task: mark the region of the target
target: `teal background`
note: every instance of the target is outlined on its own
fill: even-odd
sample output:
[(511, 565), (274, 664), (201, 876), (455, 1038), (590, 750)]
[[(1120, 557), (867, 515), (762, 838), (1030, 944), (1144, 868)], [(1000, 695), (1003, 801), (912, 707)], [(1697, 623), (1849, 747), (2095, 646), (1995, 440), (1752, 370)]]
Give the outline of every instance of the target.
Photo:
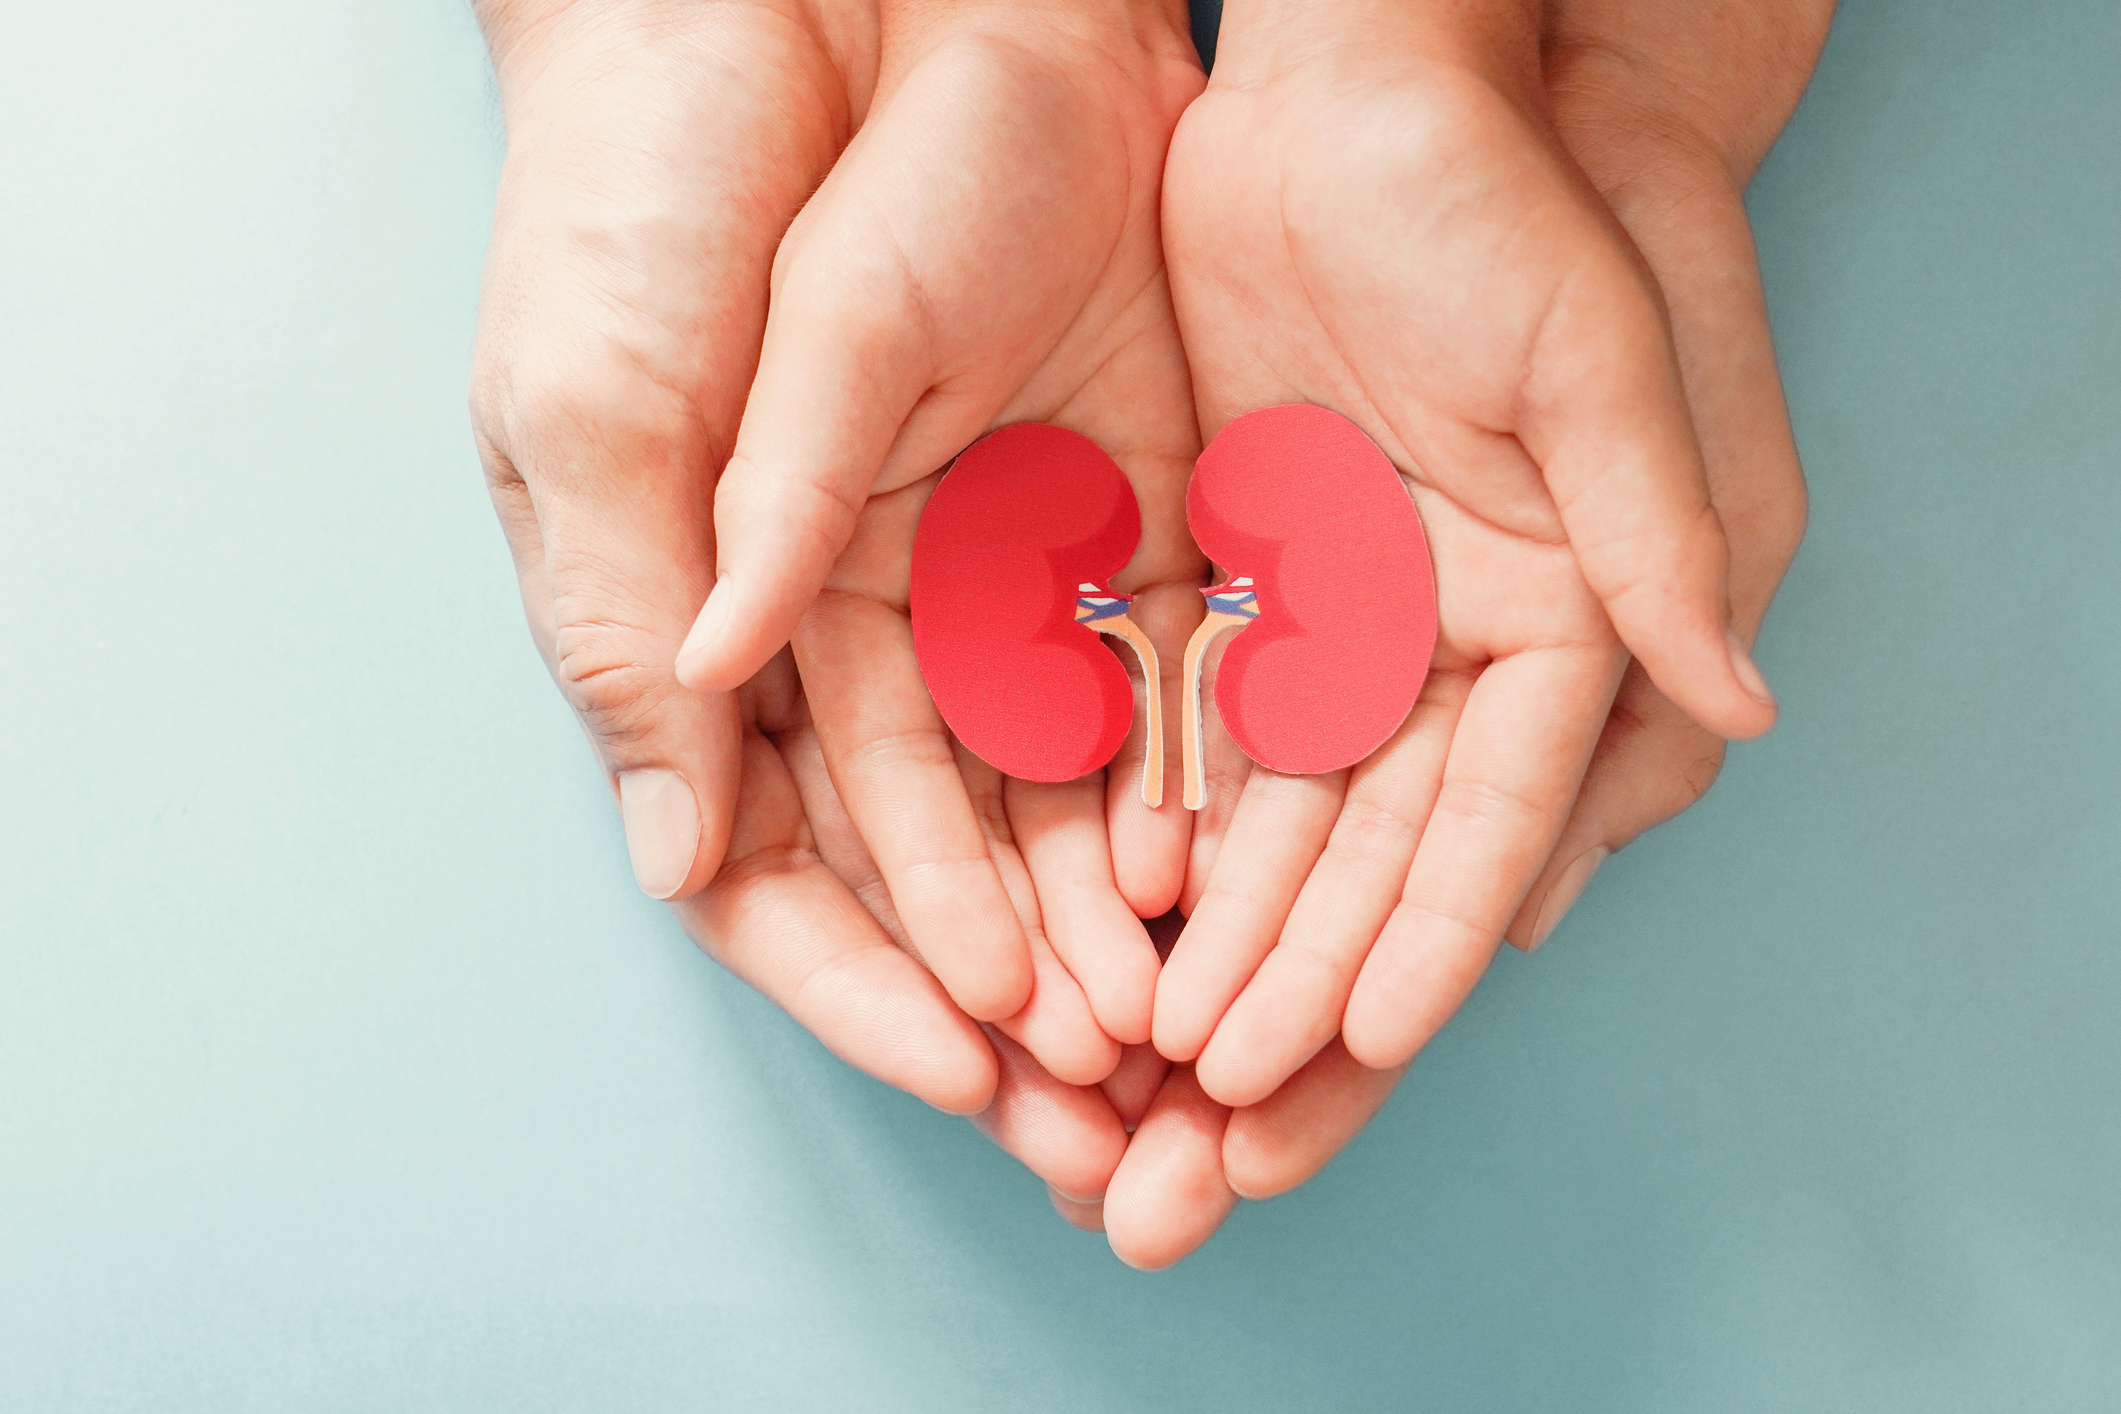
[(1546, 951), (1503, 960), (1368, 1132), (1308, 1188), (1240, 1213), (1175, 1272), (1141, 1276), (1051, 1216), (1040, 1185), (963, 1125), (853, 1073), (700, 955), (631, 884), (608, 794), (529, 646), (470, 447), (461, 391), (499, 146), (497, 112), (472, 23), (448, 0), (13, 6), (0, 45), (0, 807), (0, 1410), (159, 1410), (2106, 1410), (2121, 1408), (2121, 581), (2121, 9), (2108, 2), (1848, 4), (1810, 98), (1753, 194), (1815, 522), (1763, 644), (1787, 717), (1770, 739), (1740, 748), (1706, 804), (1617, 857)]

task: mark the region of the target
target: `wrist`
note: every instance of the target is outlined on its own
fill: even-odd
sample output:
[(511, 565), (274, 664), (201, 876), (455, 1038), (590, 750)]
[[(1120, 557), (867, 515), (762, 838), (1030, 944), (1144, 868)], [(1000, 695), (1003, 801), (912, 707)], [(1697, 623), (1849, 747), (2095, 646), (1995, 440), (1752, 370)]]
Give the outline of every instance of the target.
[(511, 116), (536, 93), (621, 77), (642, 68), (695, 65), (702, 73), (735, 65), (757, 75), (787, 67), (829, 70), (860, 108), (875, 68), (876, 0), (741, 0), (737, 3), (703, 5), (684, 0), (473, 0), (488, 45), (504, 110)]
[(886, 51), (904, 52), (923, 48), (933, 40), (970, 30), (1038, 39), (1059, 35), (1108, 46), (1116, 41), (1165, 58), (1177, 53), (1191, 64), (1193, 56), (1186, 0), (877, 0)]
[(1743, 189), (1792, 114), (1815, 67), (1833, 14), (1833, 0), (1690, 0), (1684, 4), (1635, 4), (1624, 9), (1598, 0), (1584, 0), (1552, 12), (1544, 42), (1546, 79), (1559, 126), (1569, 127), (1626, 163), (1711, 160)]
[(1405, 69), (1429, 67), (1462, 71), (1533, 107), (1542, 104), (1539, 0), (1226, 0), (1217, 47), (1216, 84), (1252, 87), (1291, 67), (1326, 56), (1351, 55)]

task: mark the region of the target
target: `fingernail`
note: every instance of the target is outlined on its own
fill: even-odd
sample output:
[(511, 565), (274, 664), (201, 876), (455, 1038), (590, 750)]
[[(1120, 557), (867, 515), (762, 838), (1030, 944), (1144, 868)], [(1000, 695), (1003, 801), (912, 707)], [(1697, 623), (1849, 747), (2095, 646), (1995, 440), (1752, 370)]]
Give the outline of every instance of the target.
[(1612, 851), (1602, 846), (1590, 848), (1570, 864), (1557, 880), (1542, 903), (1527, 950), (1538, 949), (1579, 898), (1592, 877)]
[(698, 661), (720, 636), (729, 614), (731, 596), (722, 583), (718, 581), (680, 647), (676, 660), (676, 676), (690, 687), (692, 679), (698, 676)]
[(688, 783), (678, 772), (654, 767), (625, 772), (619, 776), (620, 807), (629, 853), (637, 882), (644, 892), (656, 899), (668, 899), (682, 887), (691, 872), (699, 841), (700, 821), (696, 800)]
[(1776, 701), (1763, 675), (1735, 630), (1727, 630), (1727, 642), (1733, 669), (1747, 693), (1757, 701), (1772, 708)]

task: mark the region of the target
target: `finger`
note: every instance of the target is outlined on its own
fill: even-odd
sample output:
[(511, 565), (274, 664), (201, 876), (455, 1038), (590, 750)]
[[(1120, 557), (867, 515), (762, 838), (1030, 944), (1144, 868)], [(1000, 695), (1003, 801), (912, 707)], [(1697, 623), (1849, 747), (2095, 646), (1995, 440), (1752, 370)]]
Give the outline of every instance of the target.
[(1048, 1191), (1050, 1200), (1057, 1213), (1071, 1225), (1084, 1231), (1102, 1233), (1104, 1229), (1102, 1200), (1088, 1203), (1079, 1202), (1067, 1196), (1049, 1184)]
[(1520, 653), (1488, 665), (1471, 689), (1452, 741), (1444, 776), (1409, 875), (1406, 890), (1360, 970), (1342, 1023), (1345, 1045), (1358, 1062), (1385, 1070), (1406, 1063), (1462, 1003), (1484, 969), (1561, 831), (1616, 689), (1623, 659), (1604, 647), (1557, 647)]
[[(990, 834), (999, 869), (1029, 937), (1034, 977), (1032, 998), (1021, 1011), (997, 1024), (997, 1028), (1027, 1049), (1048, 1072), (1066, 1084), (1093, 1085), (1112, 1076), (1120, 1057), (1120, 1047), (1099, 1028), (1079, 987), (1047, 943), (1040, 926), (1035, 891), (1014, 850)], [(820, 857), (865, 906), (893, 941), (906, 948), (909, 942), (882, 876), (833, 788), (813, 729), (806, 716), (772, 737), (796, 782)], [(960, 765), (968, 759), (960, 748)]]
[(1129, 1134), (1136, 1129), (1148, 1111), (1170, 1068), (1170, 1063), (1156, 1052), (1152, 1045), (1142, 1044), (1124, 1047), (1119, 1066), (1099, 1084)]
[(1471, 674), (1432, 671), (1412, 712), (1385, 747), (1355, 768), (1339, 815), (1317, 863), (1312, 867), (1271, 951), (1217, 1024), (1195, 1068), (1205, 1091), (1222, 1103), (1240, 1107), (1262, 1101), (1336, 1036), (1358, 971), (1406, 886), (1409, 870), (1439, 789), (1453, 734), (1472, 682)]
[(1137, 1269), (1158, 1270), (1174, 1264), (1207, 1240), (1238, 1202), (1222, 1175), (1222, 1146), (1230, 1112), (1207, 1097), (1194, 1081), (1189, 1066), (1172, 1070), (1133, 1136), (1105, 1192), (1104, 1219), (1109, 1242), (1118, 1258)]
[(1406, 1069), (1375, 1070), (1361, 1066), (1337, 1039), (1322, 1050), (1265, 1100), (1233, 1112), (1224, 1138), (1222, 1154), (1227, 1180), (1232, 1190), (1247, 1199), (1268, 1199), (1298, 1187), (1321, 1169), (1375, 1116)]
[(1101, 1092), (1094, 1086), (1070, 1086), (1047, 1074), (1025, 1050), (1006, 1037), (989, 1033), (1000, 1070), (991, 1104), (972, 1117), (975, 1126), (1057, 1191), (1084, 1205), (1102, 1198), (1127, 1146), (1126, 1133)]
[(1659, 300), (1649, 276), (1616, 250), (1608, 264), (1570, 283), (1551, 305), (1532, 356), (1518, 436), (1541, 467), (1584, 577), (1604, 606), (1616, 632), (1659, 687), (1704, 727), (1724, 737), (1755, 737), (1772, 726), (1777, 708), (1763, 678), (1731, 626), (1727, 549)]
[[(1032, 998), (1018, 1013), (996, 1024), (998, 1029), (1024, 1047), (1045, 1070), (1067, 1085), (1091, 1085), (1111, 1077), (1120, 1058), (1120, 1047), (1099, 1028), (1077, 983), (1048, 946), (1040, 927), (1035, 891), (1014, 849), (991, 835), (998, 867), (1029, 936), (1034, 978)], [(865, 906), (892, 940), (905, 948), (909, 941), (882, 876), (833, 788), (813, 729), (806, 716), (772, 737), (797, 785), (820, 857)], [(968, 759), (960, 748), (960, 764)]]
[(599, 401), (591, 390), (605, 385), (587, 378), (582, 385), (552, 396), (519, 389), (513, 397), (512, 458), (488, 442), (483, 448), (492, 494), (511, 542), (533, 637), (614, 783), (636, 881), (653, 898), (690, 897), (713, 876), (724, 855), (737, 788), (741, 726), (733, 699), (703, 699), (680, 688), (669, 665), (682, 634), (684, 609), (711, 572), (713, 543), (706, 531), (705, 448), (694, 417), (683, 408), (632, 395)]
[(1009, 780), (1005, 797), (1010, 827), (1034, 885), (1047, 939), (1079, 986), (1102, 1032), (1122, 1044), (1148, 1040), (1159, 959), (1144, 926), (1117, 888), (1107, 832), (1105, 790), (1101, 776), (1095, 775), (1056, 784)]
[[(911, 952), (910, 940), (890, 898), (888, 887), (832, 783), (822, 748), (799, 691), (789, 693), (793, 711), (772, 720), (762, 710), (759, 724), (783, 759), (795, 783), (813, 842), (825, 866), (849, 888), (890, 938), (903, 949)], [(783, 650), (789, 679), (795, 678), (792, 651)]]
[(1154, 1038), (1158, 1051), (1173, 1060), (1190, 1061), (1201, 1053), (1215, 1027), (1274, 944), (1303, 883), (1325, 845), (1345, 797), (1348, 772), (1296, 777), (1256, 767), (1249, 777), (1207, 883), (1156, 982)]
[(1705, 792), (1720, 770), (1726, 744), (1701, 728), (1656, 691), (1639, 667), (1631, 667), (1601, 738), (1568, 821), (1549, 858), (1505, 934), (1509, 942), (1527, 952), (1539, 947), (1576, 903), (1604, 861), (1644, 831), (1690, 807)]
[[(1142, 801), (1139, 783), (1146, 755), (1147, 712), (1138, 710), (1128, 738), (1106, 772), (1106, 806), (1114, 882), (1131, 911), (1138, 917), (1157, 917), (1177, 904), (1184, 882), (1194, 817), (1182, 804), (1183, 775), (1176, 728), (1183, 695), (1180, 668), (1185, 640), (1202, 615), (1203, 602), (1195, 583), (1155, 585), (1136, 591), (1130, 616), (1158, 647), (1159, 682), (1140, 686), (1143, 701), (1150, 690), (1158, 693), (1161, 704), (1163, 785), (1161, 805), (1151, 808)], [(1139, 665), (1129, 662), (1130, 675)]]
[(821, 597), (805, 617), (795, 640), (796, 657), (832, 781), (881, 872), (911, 945), (970, 1016), (991, 1022), (1015, 1015), (1030, 999), (1035, 979), (1029, 945), (959, 771), (953, 744), (919, 676), (909, 622), (895, 610), (861, 595), (832, 591)]
[(1201, 711), (1202, 749), (1205, 763), (1203, 801), (1194, 815), (1186, 873), (1179, 906), (1189, 917), (1198, 907), (1216, 867), (1223, 845), (1255, 765), (1236, 745), (1212, 704), (1213, 686), (1222, 654), (1231, 639), (1226, 635), (1211, 645), (1202, 666), (1204, 700)]
[(804, 827), (796, 788), (778, 754), (762, 736), (745, 738), (742, 784), (726, 866), (709, 886), (676, 909), (687, 930), (710, 956), (775, 1002), (843, 1060), (952, 1113), (974, 1113), (988, 1106), (997, 1082), (997, 1062), (985, 1036), (954, 1004), (929, 972), (891, 942), (845, 887), (819, 862)]
[(1001, 1031), (1025, 1047), (1055, 1078), (1072, 1085), (1096, 1085), (1114, 1072), (1123, 1047), (1100, 1028), (1077, 982), (1040, 934), (1031, 937), (1034, 984), (1030, 1001), (1016, 1014), (996, 1024)]
[(1015, 840), (1005, 800), (1003, 775), (959, 746), (955, 749), (958, 767), (988, 843), (988, 849), (1029, 941), (1034, 980), (1030, 999), (1018, 1013), (997, 1023), (998, 1029), (1026, 1048), (1041, 1066), (1063, 1083), (1092, 1086), (1111, 1074), (1120, 1059), (1120, 1044), (1102, 1030), (1078, 981), (1056, 955), (1048, 940), (1042, 900)]
[[(1805, 515), (1804, 483), (1781, 390), (1750, 231), (1736, 192), (1716, 173), (1694, 185), (1686, 201), (1643, 206), (1621, 199), (1614, 206), (1664, 289), (1687, 394), (1705, 456), (1712, 495), (1731, 534), (1734, 626), (1748, 640), (1757, 629), (1801, 536)], [(1689, 808), (1713, 783), (1724, 757), (1723, 743), (1673, 706), (1637, 665), (1629, 668), (1567, 826), (1506, 936), (1526, 951), (1544, 942), (1585, 890), (1605, 858), (1645, 831)]]
[(834, 199), (851, 177), (840, 171), (813, 203), (812, 219), (791, 232), (777, 266), (760, 359), (734, 449), (715, 492), (714, 519), (718, 549), (718, 578), (682, 644), (677, 675), (696, 692), (728, 691), (746, 679), (789, 638), (844, 548), (899, 428), (930, 382), (932, 353), (927, 341), (928, 314), (890, 231), (857, 203)]

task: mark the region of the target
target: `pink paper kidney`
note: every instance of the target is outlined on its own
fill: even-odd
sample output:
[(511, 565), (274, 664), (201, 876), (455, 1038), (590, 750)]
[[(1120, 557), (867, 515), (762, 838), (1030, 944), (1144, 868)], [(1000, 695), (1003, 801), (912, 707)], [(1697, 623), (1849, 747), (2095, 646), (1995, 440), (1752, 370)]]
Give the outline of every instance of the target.
[[(1358, 427), (1333, 412), (1305, 404), (1259, 410), (1229, 423), (1202, 453), (1188, 489), (1188, 519), (1196, 542), (1231, 578), (1209, 593), (1211, 612), (1186, 663), (1191, 682), (1207, 636), (1240, 628), (1225, 650), (1214, 684), (1215, 706), (1234, 740), (1253, 760), (1276, 771), (1309, 775), (1348, 767), (1382, 746), (1409, 713), (1428, 671), (1437, 629), (1433, 571), (1420, 519), (1390, 460)], [(1188, 805), (1195, 804), (1197, 760), (1189, 759)]]
[(1012, 777), (1049, 782), (1073, 779), (1107, 764), (1125, 740), (1134, 710), (1134, 692), (1122, 663), (1099, 639), (1099, 632), (1126, 633), (1125, 600), (1102, 588), (1127, 562), (1141, 536), (1136, 497), (1121, 471), (1101, 449), (1080, 434), (1041, 424), (1019, 424), (996, 431), (962, 453), (938, 484), (918, 526), (912, 559), (911, 602), (914, 640), (921, 671), (940, 712), (965, 747)]

